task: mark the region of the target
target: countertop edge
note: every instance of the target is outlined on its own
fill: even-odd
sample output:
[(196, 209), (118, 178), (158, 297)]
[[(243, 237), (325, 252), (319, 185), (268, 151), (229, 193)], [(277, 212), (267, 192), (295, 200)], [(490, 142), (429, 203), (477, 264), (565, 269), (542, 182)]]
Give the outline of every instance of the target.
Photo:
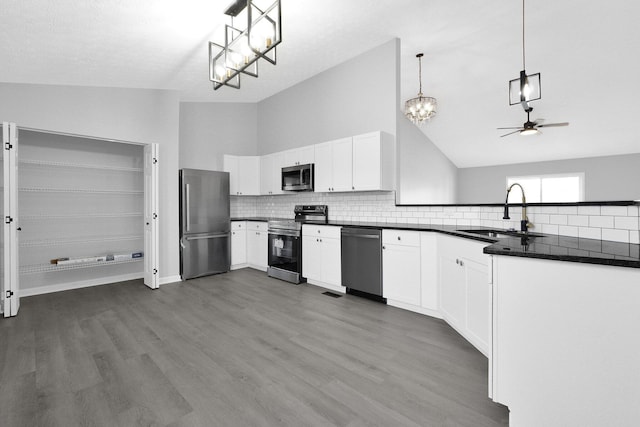
[[(506, 245), (504, 239), (491, 238), (479, 235), (456, 230), (455, 226), (400, 223), (386, 223), (339, 221), (331, 220), (324, 224), (312, 223), (316, 225), (322, 225), (348, 227), (357, 227), (375, 229), (387, 229), (429, 232), (434, 232), (480, 242), (488, 244), (483, 250), (484, 254), (502, 256), (513, 256), (517, 257), (582, 263), (613, 266), (629, 268), (640, 268), (640, 260), (612, 258), (613, 254), (603, 254), (603, 256), (592, 256), (574, 255), (554, 254), (523, 250), (512, 246), (508, 250), (504, 249)], [(266, 222), (276, 219), (280, 220), (285, 219), (291, 220), (291, 218), (243, 217), (233, 217), (230, 221), (251, 221)], [(482, 229), (488, 227), (472, 226), (465, 226), (465, 228)], [(603, 242), (593, 239), (582, 239), (582, 241), (594, 242)], [(628, 243), (629, 247), (640, 247), (640, 245)], [(610, 242), (614, 244), (625, 245), (625, 243), (617, 242)], [(544, 236), (552, 239), (555, 235), (545, 235)], [(511, 237), (505, 240), (513, 240)], [(520, 236), (513, 239), (520, 239)]]

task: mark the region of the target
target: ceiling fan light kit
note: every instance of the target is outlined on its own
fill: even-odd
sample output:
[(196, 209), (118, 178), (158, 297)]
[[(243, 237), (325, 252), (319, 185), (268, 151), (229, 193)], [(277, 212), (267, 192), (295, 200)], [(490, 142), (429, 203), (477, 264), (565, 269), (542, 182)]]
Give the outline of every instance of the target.
[(419, 62), (419, 92), (417, 97), (410, 99), (405, 102), (405, 116), (413, 123), (419, 126), (426, 121), (430, 120), (437, 112), (437, 102), (436, 98), (424, 96), (422, 92), (421, 71), (421, 60), (424, 55), (422, 52), (416, 55)]
[[(251, 0), (236, 0), (223, 12), (231, 18), (231, 25), (225, 24), (224, 45), (209, 41), (209, 79), (213, 84), (214, 90), (227, 86), (240, 89), (240, 73), (258, 78), (258, 59), (263, 59), (272, 64), (276, 65), (276, 46), (282, 42), (281, 25), (281, 13), (280, 0), (276, 0), (269, 5), (269, 1)], [(241, 21), (246, 20), (246, 26), (238, 29), (234, 24), (234, 17)]]

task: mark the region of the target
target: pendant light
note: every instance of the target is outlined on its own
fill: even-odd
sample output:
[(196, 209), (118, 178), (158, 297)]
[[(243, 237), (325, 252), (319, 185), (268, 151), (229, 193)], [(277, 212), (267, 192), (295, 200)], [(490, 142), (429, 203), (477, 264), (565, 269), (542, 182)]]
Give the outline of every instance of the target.
[(529, 103), (533, 101), (541, 99), (541, 77), (540, 73), (526, 75), (525, 58), (525, 0), (522, 0), (522, 62), (523, 66), (518, 78), (509, 81), (509, 101), (510, 105), (520, 104), (526, 112), (530, 112), (532, 108)]
[[(209, 77), (215, 91), (223, 86), (240, 89), (240, 74), (258, 77), (258, 60), (262, 59), (274, 65), (276, 64), (276, 46), (282, 42), (280, 0), (236, 0), (223, 12), (231, 18), (231, 25), (225, 25), (225, 31), (224, 44), (209, 42)], [(246, 24), (238, 28), (234, 23), (234, 18)]]
[(437, 113), (437, 100), (432, 97), (425, 97), (422, 92), (422, 85), (421, 76), (422, 72), (421, 65), (421, 60), (423, 56), (423, 52), (416, 55), (419, 62), (419, 92), (417, 97), (410, 99), (405, 102), (405, 116), (413, 123), (419, 126), (426, 121), (431, 119)]

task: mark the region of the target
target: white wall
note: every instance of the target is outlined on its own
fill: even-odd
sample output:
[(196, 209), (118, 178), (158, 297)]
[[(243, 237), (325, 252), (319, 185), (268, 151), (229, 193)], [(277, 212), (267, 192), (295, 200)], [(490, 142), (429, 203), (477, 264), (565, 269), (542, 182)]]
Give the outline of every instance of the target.
[(457, 168), (423, 132), (406, 118), (402, 113), (398, 111), (397, 165), (398, 173), (396, 203), (400, 205), (415, 204), (449, 204), (456, 203), (457, 174)]
[(396, 133), (397, 88), (398, 82), (400, 40), (394, 39), (384, 44), (310, 78), (258, 103), (258, 154), (265, 154), (378, 130), (387, 132), (395, 137)]
[(182, 102), (180, 106), (180, 168), (190, 168), (210, 170), (222, 170), (222, 155), (226, 154), (245, 155), (256, 155), (258, 148), (257, 113), (257, 103), (204, 103)]
[(177, 93), (172, 91), (68, 86), (0, 83), (0, 120), (14, 122), (20, 127), (24, 127), (142, 143), (159, 143), (160, 233), (160, 279), (179, 275), (178, 222), (178, 135), (179, 105)]
[(640, 200), (640, 154), (622, 155), (517, 164), (458, 169), (458, 203), (499, 203), (504, 201), (506, 189), (506, 176), (514, 176), (585, 172), (585, 201)]

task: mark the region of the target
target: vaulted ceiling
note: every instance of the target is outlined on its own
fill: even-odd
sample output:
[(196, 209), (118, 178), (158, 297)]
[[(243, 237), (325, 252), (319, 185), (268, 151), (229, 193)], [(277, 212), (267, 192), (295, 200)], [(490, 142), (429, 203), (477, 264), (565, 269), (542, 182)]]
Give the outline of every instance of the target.
[(517, 77), (522, 67), (521, 38), (521, 2), (516, 0), (348, 0), (282, 0), (283, 42), (278, 49), (278, 66), (261, 64), (259, 79), (243, 78), (241, 90), (225, 88), (214, 92), (208, 80), (207, 41), (219, 39), (225, 20), (222, 13), (230, 0), (110, 0), (88, 1), (66, 0), (2, 0), (0, 11), (0, 82), (166, 89), (178, 90), (183, 101), (220, 102), (256, 102), (396, 37), (401, 38), (402, 101), (418, 94), (418, 75), (416, 53), (423, 52), (423, 92), (438, 99), (439, 114), (421, 129), (458, 167), (466, 167), (640, 152), (640, 139), (635, 124), (640, 87), (636, 81), (640, 68), (640, 26), (635, 22), (640, 14), (640, 3), (627, 0), (592, 2), (581, 0), (528, 0), (526, 7), (526, 71), (542, 73), (542, 99), (534, 104), (533, 118), (544, 118), (547, 122), (570, 121), (570, 127), (543, 130), (543, 134), (530, 137), (511, 136), (502, 139), (496, 127), (521, 125), (527, 118), (520, 107), (508, 105), (507, 81)]

